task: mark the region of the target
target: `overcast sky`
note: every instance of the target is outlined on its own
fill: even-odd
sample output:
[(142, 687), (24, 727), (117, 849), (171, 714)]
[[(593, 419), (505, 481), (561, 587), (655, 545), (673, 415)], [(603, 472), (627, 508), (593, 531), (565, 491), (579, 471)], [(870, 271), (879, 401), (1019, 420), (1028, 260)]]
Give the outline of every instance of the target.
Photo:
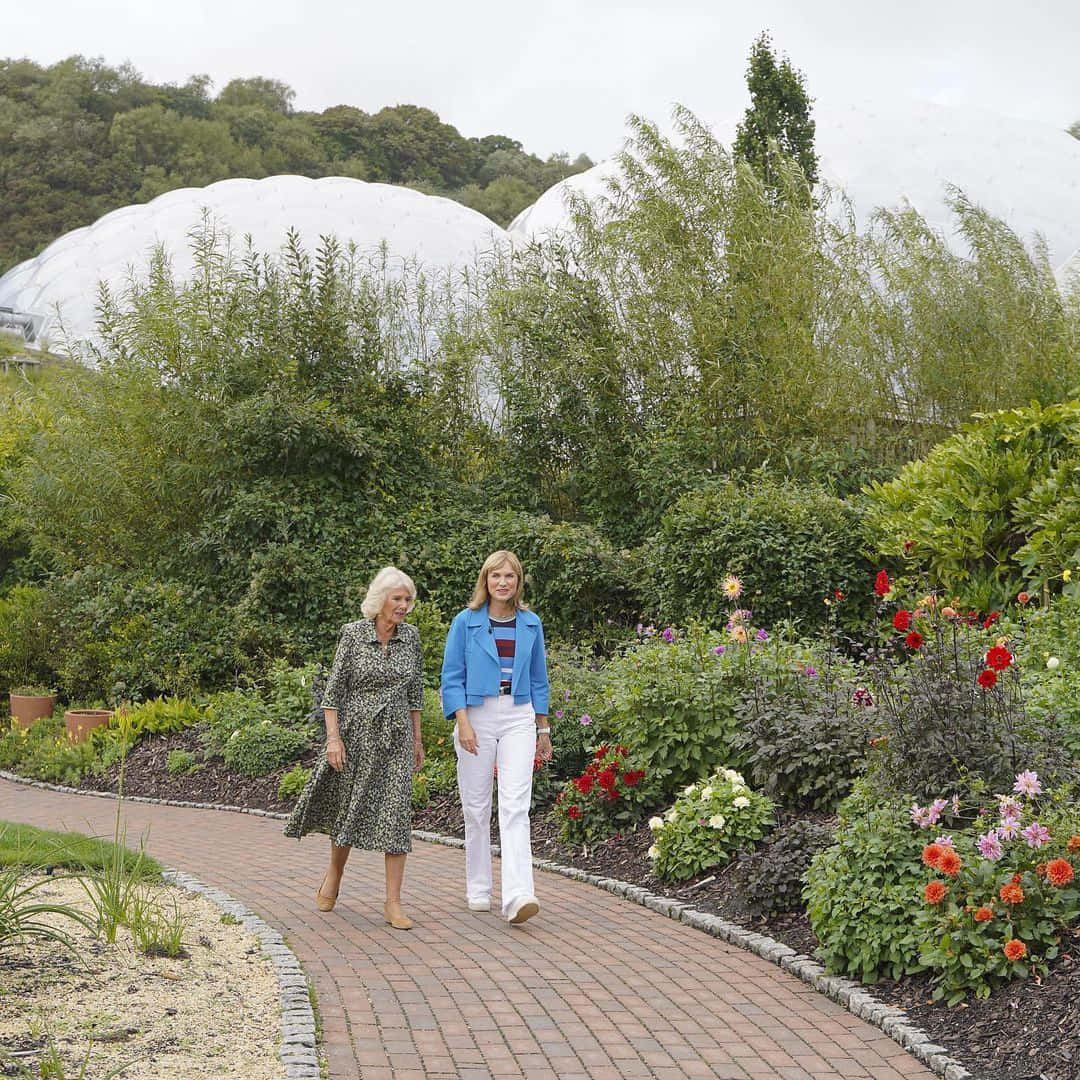
[(727, 0), (547, 0), (524, 4), (506, 0), (382, 0), (378, 3), (347, 0), (1, 0), (0, 56), (24, 56), (48, 64), (77, 52), (118, 64), (128, 59), (150, 81), (182, 82), (193, 73), (208, 73), (219, 89), (232, 78), (259, 75), (283, 80), (296, 90), (296, 108), (319, 110), (344, 102), (372, 112), (388, 104), (409, 103), (428, 106), (468, 137), (497, 133), (517, 138), (533, 153), (586, 152), (596, 161), (619, 148), (631, 111), (664, 122), (677, 101), (711, 121), (737, 114), (747, 103), (744, 76), (749, 45), (762, 28), (771, 30), (776, 47), (804, 72), (810, 93), (834, 100), (904, 96), (949, 104), (972, 105), (1061, 127), (1080, 119), (1080, 2), (1076, 0), (892, 0), (759, 0), (754, 4)]

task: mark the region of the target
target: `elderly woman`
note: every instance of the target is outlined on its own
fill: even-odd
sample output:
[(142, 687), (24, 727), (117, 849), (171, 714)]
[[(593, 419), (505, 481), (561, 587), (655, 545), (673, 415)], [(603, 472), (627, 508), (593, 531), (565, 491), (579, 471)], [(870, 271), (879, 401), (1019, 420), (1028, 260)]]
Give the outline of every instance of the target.
[(442, 704), (445, 715), (454, 716), (459, 788), (465, 825), (466, 899), (470, 911), (490, 911), (492, 886), (490, 831), (493, 775), (497, 767), (501, 858), (501, 911), (512, 925), (520, 925), (540, 911), (534, 891), (529, 817), (535, 759), (551, 760), (552, 752), (548, 715), (549, 688), (542, 623), (522, 602), (524, 577), (520, 562), (512, 552), (501, 550), (490, 555), (481, 568), (470, 604), (453, 619), (446, 643), (442, 673)]
[(420, 641), (416, 628), (402, 621), (415, 604), (416, 591), (411, 578), (392, 566), (377, 573), (360, 608), (365, 619), (343, 626), (323, 702), (326, 730), (326, 750), (284, 829), (287, 836), (300, 837), (312, 831), (330, 836), (330, 864), (315, 897), (319, 911), (330, 911), (336, 902), (346, 862), (353, 847), (385, 852), (385, 920), (395, 929), (406, 930), (413, 925), (401, 908), (401, 891), (406, 855), (411, 849), (411, 778), (423, 763), (420, 723), (423, 689)]

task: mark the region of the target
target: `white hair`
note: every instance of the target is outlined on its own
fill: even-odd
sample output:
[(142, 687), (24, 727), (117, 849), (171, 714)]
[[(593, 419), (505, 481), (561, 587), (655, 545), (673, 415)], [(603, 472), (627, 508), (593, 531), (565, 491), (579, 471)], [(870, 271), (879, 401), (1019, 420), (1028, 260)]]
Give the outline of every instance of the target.
[(403, 587), (408, 590), (410, 597), (409, 609), (411, 612), (416, 600), (416, 588), (410, 577), (395, 567), (389, 566), (380, 570), (371, 582), (361, 606), (361, 612), (365, 618), (372, 619), (380, 612), (389, 593), (396, 588)]

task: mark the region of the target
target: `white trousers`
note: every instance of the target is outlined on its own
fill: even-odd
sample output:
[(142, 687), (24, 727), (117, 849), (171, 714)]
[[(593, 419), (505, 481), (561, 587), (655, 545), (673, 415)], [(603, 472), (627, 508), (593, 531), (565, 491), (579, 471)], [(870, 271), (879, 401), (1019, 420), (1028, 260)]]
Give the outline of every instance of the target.
[(536, 741), (536, 716), (532, 704), (516, 705), (509, 694), (485, 698), (483, 705), (466, 709), (477, 740), (476, 755), (461, 750), (456, 725), (454, 735), (458, 767), (458, 782), (464, 817), (467, 901), (490, 901), (492, 889), (490, 829), (493, 777), (497, 768), (501, 865), (501, 900), (504, 917), (517, 901), (534, 895), (529, 816)]

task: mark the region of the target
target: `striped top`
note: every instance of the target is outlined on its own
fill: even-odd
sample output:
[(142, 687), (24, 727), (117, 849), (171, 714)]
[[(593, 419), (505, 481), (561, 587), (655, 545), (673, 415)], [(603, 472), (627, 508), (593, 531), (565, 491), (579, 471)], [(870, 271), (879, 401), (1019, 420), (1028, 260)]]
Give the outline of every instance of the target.
[(500, 661), (500, 687), (508, 691), (511, 686), (516, 647), (516, 614), (506, 619), (499, 619), (489, 615), (491, 631), (494, 637), (496, 648)]

